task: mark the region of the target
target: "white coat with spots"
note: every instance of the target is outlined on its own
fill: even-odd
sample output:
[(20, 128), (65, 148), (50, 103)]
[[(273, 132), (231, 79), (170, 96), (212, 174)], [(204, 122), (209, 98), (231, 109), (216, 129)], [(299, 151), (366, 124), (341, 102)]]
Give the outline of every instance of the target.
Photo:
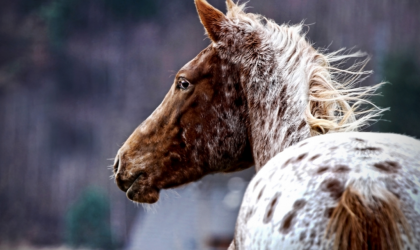
[(329, 240), (326, 236), (327, 226), (334, 210), (337, 206), (344, 191), (350, 186), (365, 197), (367, 203), (381, 200), (388, 201), (390, 197), (396, 197), (395, 201), (400, 208), (408, 223), (408, 228), (404, 229), (400, 223), (398, 227), (401, 235), (403, 249), (420, 249), (420, 141), (409, 137), (395, 134), (371, 133), (341, 133), (317, 136), (310, 138), (288, 148), (271, 159), (255, 176), (248, 187), (244, 197), (237, 223), (234, 242), (230, 249), (329, 249), (333, 247), (334, 239)]

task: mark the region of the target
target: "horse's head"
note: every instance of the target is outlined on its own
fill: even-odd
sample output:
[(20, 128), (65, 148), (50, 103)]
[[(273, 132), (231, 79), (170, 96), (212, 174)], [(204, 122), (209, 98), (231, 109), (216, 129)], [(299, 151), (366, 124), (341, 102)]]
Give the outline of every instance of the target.
[[(240, 34), (227, 33), (229, 20), (224, 14), (210, 5), (204, 0), (195, 0), (196, 6), (201, 20), (212, 43), (178, 72), (168, 93), (160, 105), (132, 134), (120, 149), (116, 157), (114, 168), (117, 186), (127, 193), (128, 198), (137, 202), (154, 203), (159, 199), (159, 190), (174, 187), (197, 180), (210, 173), (235, 171), (251, 167), (254, 161), (248, 136), (248, 108), (241, 80), (243, 68), (241, 64), (225, 54), (227, 49), (233, 49), (233, 44), (230, 48), (227, 44), (221, 50), (220, 41), (223, 35), (233, 37)], [(241, 36), (250, 40), (239, 41), (243, 44), (248, 44), (250, 48), (257, 42), (250, 33)], [(229, 0), (227, 2), (229, 8), (238, 7)], [(233, 51), (229, 54), (241, 53)], [(237, 41), (233, 39), (225, 41)]]
[(343, 70), (332, 66), (353, 57), (361, 57), (361, 53), (342, 55), (338, 51), (325, 56), (313, 48), (302, 33), (302, 25), (279, 25), (261, 16), (243, 12), (243, 6), (235, 5), (231, 0), (227, 0), (228, 12), (226, 16), (203, 0), (195, 0), (200, 19), (212, 43), (179, 71), (169, 92), (159, 107), (132, 134), (118, 152), (114, 167), (117, 185), (134, 201), (152, 203), (159, 199), (159, 190), (174, 187), (197, 180), (209, 173), (237, 171), (255, 164), (257, 171), (271, 158), (286, 148), (310, 136), (330, 132), (353, 131), (379, 115), (383, 111), (375, 106), (369, 111), (359, 111), (364, 117), (356, 119), (357, 109), (362, 103), (369, 104), (364, 98), (376, 90), (380, 85), (369, 88), (351, 88), (366, 73), (357, 67), (363, 68), (363, 64), (356, 64), (349, 69)]

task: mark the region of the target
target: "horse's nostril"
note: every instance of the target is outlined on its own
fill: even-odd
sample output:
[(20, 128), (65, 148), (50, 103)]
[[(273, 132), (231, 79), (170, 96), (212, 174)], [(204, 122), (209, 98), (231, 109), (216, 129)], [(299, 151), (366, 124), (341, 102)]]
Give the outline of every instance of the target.
[(119, 167), (119, 160), (118, 158), (113, 167), (114, 174), (115, 172), (115, 175), (118, 171)]

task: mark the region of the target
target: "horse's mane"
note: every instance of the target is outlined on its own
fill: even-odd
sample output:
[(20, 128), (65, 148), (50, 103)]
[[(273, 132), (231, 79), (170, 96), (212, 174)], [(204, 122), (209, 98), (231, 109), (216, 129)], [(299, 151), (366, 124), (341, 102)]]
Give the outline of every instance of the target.
[[(315, 50), (305, 38), (306, 33), (302, 32), (305, 25), (302, 23), (292, 26), (283, 24), (279, 26), (277, 23), (260, 15), (244, 12), (245, 4), (234, 4), (231, 0), (227, 2), (228, 11), (227, 16), (233, 23), (236, 20), (258, 29), (264, 30), (277, 36), (279, 34), (287, 36), (295, 44), (300, 43), (296, 46), (306, 51), (305, 55), (310, 55), (313, 60), (308, 60), (309, 84), (308, 88), (309, 92), (308, 105), (305, 112), (306, 119), (311, 129), (311, 135), (325, 134), (330, 132), (341, 132), (356, 131), (363, 127), (367, 126), (370, 122), (376, 121), (381, 113), (387, 109), (382, 109), (373, 104), (368, 98), (375, 95), (376, 90), (384, 84), (380, 83), (372, 86), (355, 87), (362, 81), (368, 77), (372, 72), (363, 70), (369, 59), (363, 52), (348, 53), (344, 48), (331, 53), (326, 53), (325, 50)], [(356, 62), (348, 68), (341, 68), (350, 59), (356, 59)], [(362, 60), (357, 61), (358, 58), (362, 58)]]
[[(360, 128), (377, 119), (385, 109), (379, 108), (367, 99), (375, 94), (376, 90), (384, 83), (380, 83), (373, 86), (355, 87), (355, 85), (359, 83), (372, 73), (369, 71), (363, 71), (364, 67), (369, 60), (364, 53), (359, 52), (348, 54), (344, 54), (342, 49), (335, 52), (327, 54), (317, 51), (315, 56), (316, 61), (310, 77), (309, 88), (309, 104), (306, 110), (306, 117), (311, 129), (312, 135), (320, 134), (324, 134), (328, 132), (335, 132), (356, 131)], [(345, 63), (348, 59), (361, 57), (365, 59), (354, 64), (346, 69), (340, 69), (339, 66)], [(371, 107), (363, 110), (364, 106)]]

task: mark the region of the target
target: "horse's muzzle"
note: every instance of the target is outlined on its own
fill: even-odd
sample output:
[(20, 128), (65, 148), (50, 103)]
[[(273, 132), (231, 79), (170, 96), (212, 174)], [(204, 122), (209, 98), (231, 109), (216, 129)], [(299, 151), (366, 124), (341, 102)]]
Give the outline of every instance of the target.
[(117, 155), (117, 158), (113, 167), (113, 169), (115, 176), (115, 180), (117, 185), (122, 191), (127, 192), (127, 191), (133, 184), (139, 178), (143, 175), (143, 172), (139, 172), (134, 174), (133, 175), (131, 171), (127, 171), (124, 167), (124, 163), (119, 155)]

